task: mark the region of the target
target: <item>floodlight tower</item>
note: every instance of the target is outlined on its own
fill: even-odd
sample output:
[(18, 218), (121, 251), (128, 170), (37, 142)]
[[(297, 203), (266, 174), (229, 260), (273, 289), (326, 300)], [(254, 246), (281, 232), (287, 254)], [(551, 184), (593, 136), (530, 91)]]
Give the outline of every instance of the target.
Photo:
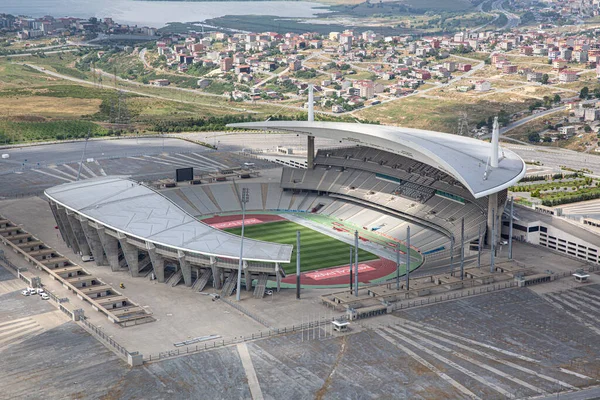
[(249, 200), (249, 193), (248, 188), (242, 188), (241, 198), (242, 208), (242, 224), (241, 231), (240, 252), (237, 281), (236, 301), (240, 301), (241, 280), (241, 276), (243, 265), (243, 244), (244, 238), (245, 216), (245, 212), (246, 204)]
[[(312, 169), (314, 165), (314, 136), (308, 135), (307, 138), (307, 168)], [(308, 89), (308, 122), (314, 122), (314, 88), (313, 84), (309, 84)]]

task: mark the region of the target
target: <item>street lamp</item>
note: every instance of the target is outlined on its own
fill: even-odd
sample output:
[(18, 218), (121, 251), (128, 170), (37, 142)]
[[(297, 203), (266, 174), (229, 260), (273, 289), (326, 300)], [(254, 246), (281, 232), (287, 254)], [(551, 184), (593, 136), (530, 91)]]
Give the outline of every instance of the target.
[[(244, 238), (245, 216), (245, 210), (246, 204), (249, 200), (249, 192), (248, 188), (242, 188), (241, 198), (242, 208), (242, 223), (241, 232), (240, 253), (238, 270), (237, 283), (237, 287), (236, 300), (240, 301), (241, 276), (243, 265), (243, 244)], [(248, 285), (248, 282), (245, 283)]]

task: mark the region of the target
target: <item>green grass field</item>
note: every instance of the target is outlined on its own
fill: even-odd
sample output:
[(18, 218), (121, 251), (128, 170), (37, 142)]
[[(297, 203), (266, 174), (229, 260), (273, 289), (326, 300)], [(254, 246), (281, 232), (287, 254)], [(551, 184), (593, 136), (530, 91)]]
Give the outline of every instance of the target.
[[(326, 235), (290, 221), (281, 221), (249, 226), (245, 227), (245, 237), (264, 241), (294, 245), (291, 263), (283, 265), (285, 272), (292, 274), (296, 272), (296, 230), (301, 232), (301, 272), (343, 265), (349, 262), (349, 253), (350, 245)], [(359, 248), (359, 262), (378, 259), (376, 255)], [(238, 235), (241, 235), (241, 228), (232, 228), (225, 231)]]

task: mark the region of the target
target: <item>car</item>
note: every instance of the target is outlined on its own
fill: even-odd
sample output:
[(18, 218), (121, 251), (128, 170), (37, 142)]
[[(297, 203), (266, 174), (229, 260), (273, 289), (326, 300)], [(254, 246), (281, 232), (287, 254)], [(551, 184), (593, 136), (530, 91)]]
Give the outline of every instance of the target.
[(502, 245), (507, 245), (508, 243), (508, 241), (507, 240), (503, 240), (499, 243)]
[(44, 300), (49, 300), (50, 298), (48, 294), (46, 293), (42, 293), (41, 295), (41, 299)]
[(89, 255), (85, 255), (83, 256), (82, 257), (82, 261), (85, 262), (94, 261), (94, 257)]
[(37, 287), (36, 292), (39, 295), (43, 295), (41, 294), (45, 293), (43, 288), (38, 288)]
[(31, 295), (29, 291), (28, 290), (24, 290), (21, 292), (23, 296), (29, 296)]

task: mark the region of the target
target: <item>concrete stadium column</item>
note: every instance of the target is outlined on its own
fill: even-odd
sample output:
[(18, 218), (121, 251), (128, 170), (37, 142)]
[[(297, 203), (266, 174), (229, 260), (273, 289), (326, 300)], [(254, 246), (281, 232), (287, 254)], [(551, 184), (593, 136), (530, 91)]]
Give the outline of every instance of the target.
[(97, 233), (96, 229), (90, 226), (87, 219), (82, 218), (80, 222), (85, 236), (95, 261), (97, 265), (102, 266), (108, 265), (104, 252), (103, 246)]
[(81, 255), (90, 255), (92, 254), (88, 243), (82, 228), (81, 223), (74, 213), (67, 211), (67, 217), (70, 224), (76, 240), (79, 246), (80, 251)]
[(67, 242), (65, 230), (65, 228), (58, 214), (57, 205), (49, 200), (49, 205), (52, 212), (55, 220), (60, 232), (63, 241)]
[(103, 248), (108, 264), (113, 272), (120, 270), (118, 240), (111, 236), (106, 233), (104, 228), (95, 228)]
[(279, 263), (277, 263), (275, 264), (276, 282), (277, 288), (277, 292), (280, 292), (281, 280), (281, 275)]
[(139, 277), (139, 252), (138, 248), (131, 244), (127, 242), (127, 237), (120, 237), (118, 240), (121, 245), (130, 273), (132, 277)]
[(314, 168), (315, 145), (315, 140), (314, 136), (308, 136), (307, 145), (307, 168), (310, 169)]
[(210, 262), (212, 271), (213, 279), (213, 287), (216, 289), (221, 289), (222, 287), (221, 271), (219, 270), (221, 269), (216, 266), (216, 258), (214, 257), (210, 257)]
[(192, 284), (191, 267), (190, 262), (185, 259), (185, 253), (181, 251), (178, 251), (178, 260), (182, 273), (184, 281), (184, 285), (191, 288)]
[(65, 231), (66, 241), (67, 246), (71, 248), (76, 254), (80, 252), (79, 246), (76, 240), (75, 241), (75, 236), (72, 229), (67, 217), (66, 209), (61, 207), (57, 207), (57, 214), (61, 221)]
[(165, 279), (164, 275), (165, 263), (164, 257), (156, 252), (155, 246), (151, 243), (147, 242), (146, 244), (153, 269), (155, 275), (158, 282), (164, 283)]
[[(497, 192), (488, 196), (488, 209), (487, 220), (486, 241), (487, 245), (491, 245), (493, 220), (492, 219), (492, 211), (493, 209), (498, 222), (499, 218), (498, 217), (498, 197)], [(496, 238), (498, 241), (499, 236), (496, 234)], [(495, 227), (498, 228), (498, 226)]]
[(248, 268), (246, 268), (248, 267), (244, 268), (244, 277), (246, 284), (246, 289), (248, 292), (252, 291), (252, 275)]

